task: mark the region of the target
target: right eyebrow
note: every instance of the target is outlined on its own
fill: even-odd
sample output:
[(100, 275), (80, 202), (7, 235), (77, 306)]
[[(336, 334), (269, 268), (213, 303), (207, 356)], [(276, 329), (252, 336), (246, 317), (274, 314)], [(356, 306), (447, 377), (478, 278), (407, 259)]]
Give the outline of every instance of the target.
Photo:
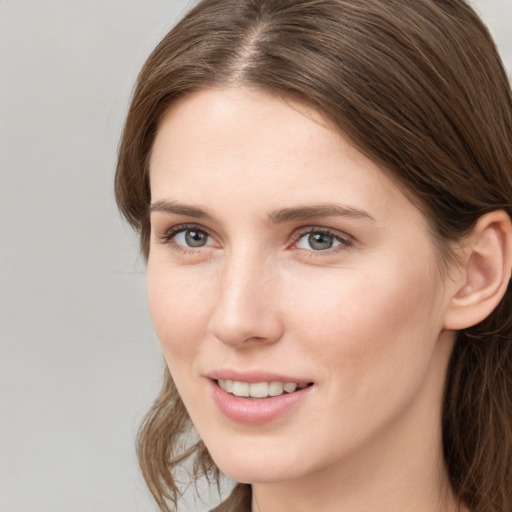
[(150, 204), (149, 213), (157, 212), (161, 212), (169, 214), (182, 215), (198, 219), (209, 220), (215, 220), (211, 214), (201, 208), (176, 202), (174, 201), (160, 200)]
[(295, 207), (296, 208), (286, 208), (271, 212), (269, 216), (269, 221), (274, 224), (292, 221), (296, 221), (309, 220), (314, 218), (335, 216), (336, 217), (345, 217), (375, 221), (374, 217), (364, 210), (350, 206), (331, 203), (325, 204), (318, 204)]

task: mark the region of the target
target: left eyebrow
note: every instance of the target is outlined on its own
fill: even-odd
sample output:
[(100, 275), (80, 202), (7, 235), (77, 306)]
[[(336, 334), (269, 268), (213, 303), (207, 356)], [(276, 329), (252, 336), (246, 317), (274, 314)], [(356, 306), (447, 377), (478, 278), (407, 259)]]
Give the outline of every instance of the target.
[(168, 213), (169, 214), (182, 215), (198, 219), (207, 220), (215, 220), (213, 216), (207, 211), (196, 206), (183, 204), (174, 201), (160, 200), (153, 203), (149, 206), (149, 213), (158, 212)]
[(330, 203), (304, 206), (275, 210), (269, 214), (268, 219), (270, 224), (277, 224), (292, 221), (301, 221), (321, 217), (345, 217), (357, 219), (365, 219), (375, 222), (374, 217), (364, 210), (349, 206)]

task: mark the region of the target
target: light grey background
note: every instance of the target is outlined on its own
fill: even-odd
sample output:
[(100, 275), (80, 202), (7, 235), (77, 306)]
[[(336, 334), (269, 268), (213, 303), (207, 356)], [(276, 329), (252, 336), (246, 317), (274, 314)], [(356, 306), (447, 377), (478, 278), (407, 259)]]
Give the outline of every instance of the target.
[[(137, 469), (133, 443), (138, 423), (157, 392), (163, 365), (146, 306), (143, 262), (138, 255), (136, 239), (115, 211), (112, 188), (117, 144), (135, 77), (145, 57), (192, 1), (175, 0), (0, 0), (0, 512), (114, 512), (155, 511)], [(512, 0), (477, 0), (475, 4), (493, 30), (508, 69), (512, 71)], [(190, 510), (204, 510), (206, 505), (190, 503)]]

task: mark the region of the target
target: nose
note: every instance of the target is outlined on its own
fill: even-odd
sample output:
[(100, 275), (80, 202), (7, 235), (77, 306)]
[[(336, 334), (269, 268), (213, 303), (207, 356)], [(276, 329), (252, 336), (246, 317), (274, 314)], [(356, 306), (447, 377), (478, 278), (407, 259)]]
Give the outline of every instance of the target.
[(250, 346), (273, 343), (279, 340), (283, 334), (283, 323), (278, 306), (279, 294), (279, 287), (276, 267), (256, 254), (250, 254), (244, 252), (240, 254), (232, 254), (225, 262), (219, 277), (218, 292), (218, 299), (211, 317), (209, 327), (212, 335), (226, 345), (239, 349)]

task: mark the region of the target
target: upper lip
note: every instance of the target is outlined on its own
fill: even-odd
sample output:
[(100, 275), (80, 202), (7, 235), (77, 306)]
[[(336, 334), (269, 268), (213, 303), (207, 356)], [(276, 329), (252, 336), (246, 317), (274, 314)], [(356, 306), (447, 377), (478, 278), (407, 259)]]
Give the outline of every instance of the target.
[(229, 380), (249, 383), (272, 382), (294, 383), (298, 384), (311, 383), (311, 379), (281, 374), (265, 371), (247, 371), (247, 372), (228, 369), (222, 369), (218, 370), (215, 370), (204, 375), (213, 380)]

